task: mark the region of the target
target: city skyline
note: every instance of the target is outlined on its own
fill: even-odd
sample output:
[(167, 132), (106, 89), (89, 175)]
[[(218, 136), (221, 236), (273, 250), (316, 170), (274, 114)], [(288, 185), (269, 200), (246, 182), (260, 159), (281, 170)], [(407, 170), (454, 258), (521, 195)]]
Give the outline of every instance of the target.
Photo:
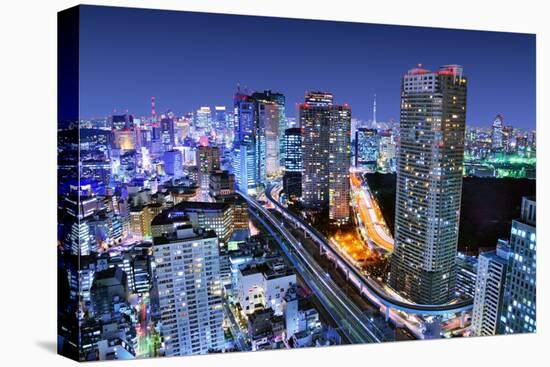
[[(155, 96), (159, 113), (170, 109), (179, 114), (194, 111), (205, 105), (229, 105), (238, 84), (251, 90), (274, 90), (287, 96), (286, 116), (298, 117), (298, 106), (307, 90), (329, 90), (343, 103), (348, 103), (354, 108), (354, 118), (365, 120), (371, 119), (373, 99), (376, 93), (378, 121), (399, 120), (399, 80), (403, 72), (420, 63), (429, 68), (452, 63), (462, 64), (475, 82), (470, 86), (468, 98), (469, 107), (466, 119), (468, 126), (483, 126), (491, 123), (498, 112), (504, 116), (504, 123), (526, 129), (535, 129), (535, 35), (459, 30), (259, 17), (117, 8), (106, 8), (99, 13), (94, 7), (83, 7), (80, 37), (88, 46), (80, 51), (81, 94), (80, 117), (85, 118), (98, 117), (127, 110), (137, 116), (149, 116), (151, 96)], [(210, 32), (197, 32), (207, 19)], [(338, 69), (338, 73), (318, 73), (328, 67)], [(247, 44), (255, 49), (252, 55), (247, 54)], [(345, 50), (343, 58), (334, 48)], [(146, 28), (133, 26), (146, 23)]]
[[(536, 332), (536, 182), (537, 132), (507, 120), (504, 112), (493, 113), (483, 129), (466, 126), (471, 105), (491, 107), (524, 90), (507, 72), (507, 88), (495, 95), (486, 85), (492, 74), (478, 74), (481, 66), (470, 68), (461, 55), (442, 63), (432, 52), (461, 44), (456, 37), (441, 39), (449, 30), (405, 47), (402, 40), (384, 39), (385, 48), (404, 53), (403, 60), (421, 50), (430, 65), (405, 65), (399, 70), (389, 61), (387, 71), (371, 79), (378, 92), (377, 79), (398, 92), (399, 119), (386, 124), (383, 113), (392, 110), (376, 96), (371, 102), (372, 124), (359, 116), (367, 110), (344, 96), (360, 98), (369, 87), (359, 88), (348, 77), (359, 70), (342, 71), (354, 49), (332, 41), (359, 24), (306, 21), (242, 17), (241, 27), (260, 21), (270, 33), (261, 35), (261, 42), (244, 32), (233, 40), (240, 56), (229, 61), (231, 78), (210, 80), (221, 72), (218, 63), (231, 55), (218, 48), (224, 57), (213, 59), (207, 42), (195, 47), (189, 60), (176, 51), (164, 53), (160, 63), (143, 65), (149, 54), (135, 64), (108, 52), (106, 61), (126, 64), (130, 76), (139, 67), (147, 78), (123, 82), (116, 65), (97, 63), (99, 72), (91, 85), (88, 72), (75, 67), (75, 52), (90, 66), (94, 60), (85, 56), (98, 50), (87, 38), (91, 8), (103, 11), (106, 17), (128, 10), (117, 24), (145, 24), (140, 10), (79, 6), (59, 13), (58, 206), (58, 353), (80, 361), (128, 359), (419, 340)], [(115, 104), (139, 100), (154, 85), (163, 85), (165, 94), (148, 96), (146, 113), (124, 108), (98, 118), (77, 118), (75, 110), (97, 103), (95, 84), (104, 87), (104, 98)], [(280, 20), (292, 25), (308, 23), (309, 40), (296, 46), (307, 57), (296, 64), (272, 57), (285, 36), (272, 27)], [(265, 88), (234, 88), (231, 99), (217, 102), (227, 80), (264, 75)], [(190, 114), (163, 107), (161, 99), (183, 94), (185, 101), (204, 99)], [(162, 12), (171, 40), (183, 24), (167, 21), (175, 12)], [(310, 74), (293, 80), (289, 75), (307, 63)], [(307, 77), (328, 85), (321, 89), (304, 87)], [(378, 27), (402, 33), (403, 27), (376, 26), (369, 38), (379, 36)], [(196, 79), (175, 89), (179, 77), (186, 73)], [(225, 16), (209, 15), (209, 24), (220, 27)], [(240, 63), (245, 53), (255, 67)], [(109, 29), (108, 22), (95, 24), (94, 28)], [(298, 89), (302, 100), (295, 105), (293, 100)], [(514, 106), (526, 107), (518, 97)], [(265, 49), (272, 51), (262, 64)], [(203, 68), (212, 72), (192, 74)], [(298, 114), (288, 113), (294, 104)]]

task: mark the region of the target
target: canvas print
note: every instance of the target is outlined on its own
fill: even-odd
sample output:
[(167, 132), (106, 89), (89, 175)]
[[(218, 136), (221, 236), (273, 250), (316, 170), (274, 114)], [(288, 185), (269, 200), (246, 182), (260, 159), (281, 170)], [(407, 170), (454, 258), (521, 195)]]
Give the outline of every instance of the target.
[(58, 13), (58, 353), (79, 361), (131, 359), (483, 336), (536, 332), (536, 195), (535, 34), (527, 34), (94, 6), (78, 6)]

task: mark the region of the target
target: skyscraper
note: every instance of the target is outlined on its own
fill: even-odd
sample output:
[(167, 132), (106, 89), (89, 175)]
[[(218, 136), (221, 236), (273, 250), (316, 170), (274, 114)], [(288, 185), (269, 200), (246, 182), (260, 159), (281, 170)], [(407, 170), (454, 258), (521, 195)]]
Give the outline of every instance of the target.
[(418, 67), (411, 70), (402, 78), (401, 93), (400, 135), (398, 144), (397, 181), (395, 233), (395, 249), (391, 262), (390, 286), (415, 302), (423, 304), (438, 304), (448, 302), (453, 296), (455, 285), (455, 262), (457, 246), (462, 186), (466, 106), (466, 81), (461, 65), (447, 65), (434, 72)]
[(162, 115), (160, 123), (161, 135), (161, 140), (164, 151), (172, 149), (175, 145), (175, 132), (174, 119), (173, 115), (170, 113), (166, 115)]
[(303, 129), (302, 145), (303, 153), (302, 201), (305, 208), (312, 210), (320, 210), (328, 204), (330, 220), (337, 223), (346, 223), (349, 219), (349, 184), (351, 109), (348, 105), (333, 105), (333, 94), (326, 92), (306, 92), (305, 102), (300, 105), (299, 110), (300, 125)]
[(180, 150), (171, 150), (164, 152), (163, 157), (165, 168), (166, 174), (173, 176), (176, 178), (180, 178), (183, 174), (183, 161), (182, 154)]
[(234, 95), (235, 119), (235, 130), (234, 153), (233, 166), (236, 177), (237, 187), (244, 192), (255, 192), (265, 181), (265, 130), (263, 126), (260, 126), (257, 114), (256, 101), (250, 96), (239, 91)]
[(282, 164), (284, 164), (284, 151), (282, 146), (283, 142), (284, 132), (286, 128), (285, 99), (284, 94), (272, 92), (270, 89), (262, 92), (255, 92), (250, 97), (256, 101), (258, 124), (265, 133), (266, 165), (266, 176), (272, 176), (280, 173)]
[(479, 255), (477, 275), (475, 286), (474, 301), (471, 329), (474, 336), (486, 336), (495, 335), (498, 331), (501, 312), (504, 299), (504, 288), (509, 252), (507, 244), (504, 240), (504, 243), (499, 243), (497, 250), (483, 253)]
[(285, 169), (283, 179), (283, 191), (292, 199), (298, 198), (301, 196), (301, 192), (303, 164), (302, 139), (302, 128), (290, 128), (285, 130), (284, 140), (285, 152)]
[(536, 203), (533, 198), (523, 198), (520, 218), (512, 222), (510, 241), (510, 249), (509, 270), (506, 282), (506, 303), (501, 322), (503, 330), (506, 334), (536, 332)]
[(280, 169), (280, 126), (285, 122), (284, 103), (284, 98), (282, 94), (269, 91), (257, 92), (250, 95), (237, 92), (234, 97), (235, 115), (234, 121), (235, 125), (234, 157), (233, 164), (237, 185), (241, 191), (255, 192), (260, 187), (265, 186), (267, 179), (267, 174), (271, 176), (279, 173)]
[(503, 117), (501, 114), (497, 114), (494, 121), (493, 120), (492, 129), (491, 139), (492, 141), (492, 149), (495, 150), (502, 150), (503, 148)]
[(377, 161), (379, 153), (379, 137), (375, 129), (361, 128), (357, 128), (355, 135), (355, 165), (358, 169), (363, 167), (372, 169), (376, 168)]
[(226, 107), (224, 106), (215, 106), (215, 109), (213, 122), (215, 129), (219, 130), (223, 129), (228, 128), (227, 119)]
[(213, 146), (206, 146), (200, 145), (197, 150), (197, 161), (199, 166), (200, 174), (200, 187), (203, 189), (208, 189), (209, 183), (209, 176), (211, 172), (220, 169), (220, 151), (219, 147)]
[(218, 240), (214, 231), (193, 230), (190, 226), (177, 228), (174, 232), (153, 238), (153, 250), (156, 266), (156, 277), (162, 332), (165, 342), (165, 352), (167, 356), (172, 356), (198, 354), (205, 354), (210, 351), (220, 351), (224, 349), (223, 317), (221, 293)]
[(206, 106), (202, 106), (196, 111), (195, 116), (195, 128), (206, 129), (210, 129), (212, 125), (212, 116), (210, 107)]

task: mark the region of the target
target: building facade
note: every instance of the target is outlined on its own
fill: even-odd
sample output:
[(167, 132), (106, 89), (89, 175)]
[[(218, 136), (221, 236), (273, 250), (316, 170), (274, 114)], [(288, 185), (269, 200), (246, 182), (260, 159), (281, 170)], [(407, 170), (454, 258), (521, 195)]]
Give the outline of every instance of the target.
[(400, 134), (398, 145), (396, 209), (395, 226), (395, 249), (391, 262), (390, 286), (412, 301), (423, 304), (439, 304), (447, 302), (454, 297), (456, 271), (455, 266), (457, 247), (462, 186), (466, 106), (466, 79), (463, 75), (463, 68), (457, 65), (447, 65), (434, 72), (418, 67), (411, 70), (402, 78)]
[(472, 335), (479, 336), (488, 336), (497, 334), (499, 325), (504, 295), (504, 290), (509, 252), (506, 246), (498, 247), (496, 251), (492, 251), (480, 254), (478, 262), (478, 269), (475, 289), (474, 302), (471, 327)]
[(214, 351), (222, 351), (224, 347), (223, 316), (221, 290), (219, 262), (218, 239), (213, 231), (206, 232), (200, 230), (194, 231), (191, 226), (178, 228), (175, 232), (154, 238), (153, 252), (156, 265), (156, 277), (162, 334), (165, 342), (165, 356), (174, 356), (204, 354)]
[(520, 219), (512, 221), (510, 240), (510, 250), (509, 269), (506, 284), (506, 304), (501, 321), (502, 325), (502, 331), (507, 334), (518, 333), (536, 332), (536, 202), (531, 198), (524, 198), (522, 202)]
[(302, 201), (305, 208), (312, 210), (320, 210), (328, 204), (330, 220), (336, 223), (346, 223), (349, 219), (349, 192), (350, 188), (349, 175), (351, 149), (350, 145), (351, 109), (348, 105), (333, 105), (333, 94), (326, 92), (306, 92), (305, 102), (300, 105), (299, 110), (300, 125), (303, 129), (302, 144), (303, 156)]
[(358, 168), (367, 168), (372, 170), (376, 168), (379, 152), (379, 142), (380, 140), (378, 135), (376, 129), (358, 128), (355, 133), (355, 150), (354, 154), (355, 158), (355, 166)]
[(302, 144), (302, 128), (290, 128), (285, 130), (284, 138), (285, 154), (284, 162), (283, 189), (291, 200), (301, 197), (302, 193), (301, 185), (302, 185), (303, 157)]

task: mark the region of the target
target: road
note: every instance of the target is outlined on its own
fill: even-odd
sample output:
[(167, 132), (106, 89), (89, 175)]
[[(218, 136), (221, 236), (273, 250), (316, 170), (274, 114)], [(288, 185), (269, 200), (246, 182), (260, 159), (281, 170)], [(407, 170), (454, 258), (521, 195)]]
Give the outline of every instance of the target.
[(271, 194), (271, 186), (266, 191), (266, 197), (274, 206), (287, 220), (290, 225), (298, 226), (312, 238), (327, 255), (333, 258), (338, 267), (347, 274), (350, 281), (371, 301), (378, 305), (387, 308), (387, 316), (391, 317), (393, 310), (399, 310), (414, 315), (447, 315), (472, 309), (472, 299), (458, 301), (440, 305), (429, 305), (412, 303), (401, 298), (386, 287), (367, 277), (337, 250), (333, 246), (321, 233), (307, 223), (301, 218), (295, 214), (289, 211), (273, 198)]
[(229, 322), (231, 334), (232, 334), (236, 344), (237, 348), (241, 351), (250, 351), (251, 347), (248, 342), (246, 337), (240, 328), (238, 321), (237, 321), (233, 312), (228, 303), (227, 299), (222, 302), (225, 315)]
[(384, 334), (378, 328), (333, 280), (313, 258), (303, 246), (277, 218), (253, 198), (244, 193), (240, 193), (248, 203), (250, 212), (271, 234), (279, 244), (281, 248), (309, 287), (315, 294), (325, 309), (336, 323), (339, 329), (351, 343), (355, 344), (386, 341)]
[(356, 173), (352, 173), (350, 177), (354, 210), (357, 218), (357, 221), (360, 226), (360, 232), (364, 240), (369, 243), (371, 242), (388, 252), (393, 252), (394, 240), (391, 236), (376, 201), (372, 197), (370, 190), (362, 185), (362, 180)]

